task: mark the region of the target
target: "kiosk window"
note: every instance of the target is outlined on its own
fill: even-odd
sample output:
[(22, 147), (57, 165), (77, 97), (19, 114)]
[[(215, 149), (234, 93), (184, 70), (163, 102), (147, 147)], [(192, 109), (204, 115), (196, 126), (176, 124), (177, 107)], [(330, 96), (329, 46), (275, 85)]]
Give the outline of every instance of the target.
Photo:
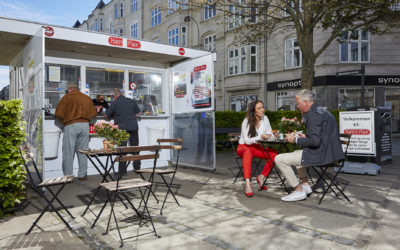
[(80, 79), (80, 67), (78, 66), (65, 65), (51, 64), (46, 64), (45, 67), (45, 107), (49, 109), (55, 109), (58, 103), (65, 93), (68, 82), (72, 82), (79, 83)]
[(133, 98), (137, 100), (140, 107), (144, 114), (154, 114), (162, 111), (162, 75), (157, 73), (141, 72), (129, 72), (129, 87), (133, 94)]
[(101, 93), (106, 95), (106, 102), (111, 102), (113, 98), (112, 97), (112, 90), (115, 88), (123, 89), (124, 71), (122, 70), (114, 69), (92, 68), (86, 68), (86, 88), (89, 88), (90, 98), (95, 99), (97, 94)]

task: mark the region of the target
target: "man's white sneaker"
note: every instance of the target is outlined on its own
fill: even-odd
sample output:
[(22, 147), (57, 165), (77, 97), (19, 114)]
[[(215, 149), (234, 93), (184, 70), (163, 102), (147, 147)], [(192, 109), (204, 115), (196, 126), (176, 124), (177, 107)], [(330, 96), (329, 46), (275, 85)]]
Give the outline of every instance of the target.
[(307, 198), (307, 195), (305, 191), (304, 190), (302, 191), (295, 191), (293, 192), (289, 195), (285, 196), (280, 199), (283, 201), (298, 201), (303, 200)]
[(309, 186), (311, 185), (302, 185), (303, 192), (304, 190), (307, 195), (308, 195), (312, 193), (313, 191), (311, 187)]

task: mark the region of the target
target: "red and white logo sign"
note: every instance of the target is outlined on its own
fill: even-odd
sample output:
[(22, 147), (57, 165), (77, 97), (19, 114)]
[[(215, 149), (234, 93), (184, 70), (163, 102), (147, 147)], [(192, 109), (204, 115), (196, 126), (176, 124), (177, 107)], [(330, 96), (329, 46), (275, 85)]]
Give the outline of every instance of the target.
[(110, 37), (109, 36), (108, 41), (110, 45), (122, 47), (123, 45), (123, 38), (117, 37)]
[(370, 135), (371, 133), (372, 132), (368, 129), (345, 129), (344, 132), (345, 134), (360, 135)]
[(89, 134), (95, 134), (94, 127), (94, 125), (89, 125)]
[(127, 42), (127, 47), (130, 48), (139, 49), (141, 47), (141, 43), (139, 41), (128, 39)]
[(45, 29), (45, 35), (50, 37), (54, 35), (54, 29), (52, 27), (48, 26), (47, 26), (43, 28)]
[(137, 87), (135, 83), (133, 82), (131, 83), (130, 84), (130, 89), (135, 90), (136, 90), (136, 86)]
[(200, 65), (202, 66), (198, 66), (194, 68), (194, 72), (196, 72), (201, 71), (206, 69), (208, 67), (205, 65)]
[(180, 55), (184, 55), (185, 53), (185, 52), (184, 48), (179, 48), (178, 52)]

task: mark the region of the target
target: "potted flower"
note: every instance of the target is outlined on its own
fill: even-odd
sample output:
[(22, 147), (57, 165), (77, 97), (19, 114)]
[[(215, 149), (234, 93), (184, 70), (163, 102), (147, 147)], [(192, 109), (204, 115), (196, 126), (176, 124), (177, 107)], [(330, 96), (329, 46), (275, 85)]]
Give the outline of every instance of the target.
[(107, 150), (113, 150), (115, 145), (120, 146), (123, 141), (127, 141), (128, 140), (130, 135), (127, 131), (119, 129), (118, 125), (114, 124), (113, 122), (99, 121), (94, 126), (94, 132), (98, 135), (96, 136), (104, 138), (103, 145), (104, 143), (104, 149)]
[(297, 119), (297, 117), (291, 118), (282, 117), (280, 127), (281, 132), (284, 133), (283, 130), (287, 131), (285, 132), (288, 133), (295, 133), (304, 129), (304, 124)]

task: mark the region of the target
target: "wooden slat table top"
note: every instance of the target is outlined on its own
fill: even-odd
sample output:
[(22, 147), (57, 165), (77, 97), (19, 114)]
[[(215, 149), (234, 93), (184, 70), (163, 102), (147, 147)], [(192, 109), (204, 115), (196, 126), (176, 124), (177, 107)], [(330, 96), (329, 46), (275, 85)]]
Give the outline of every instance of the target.
[(67, 176), (63, 176), (51, 178), (48, 178), (44, 180), (37, 186), (42, 187), (57, 185), (67, 183), (69, 183), (73, 181), (74, 177), (73, 175), (69, 175)]
[[(137, 179), (120, 180), (119, 183), (118, 190), (124, 190), (142, 187), (146, 187), (151, 185), (151, 183), (143, 180), (144, 179)], [(116, 191), (117, 189), (117, 181), (112, 181), (114, 182), (110, 182), (100, 183), (100, 186), (102, 186), (108, 190), (111, 191)]]

